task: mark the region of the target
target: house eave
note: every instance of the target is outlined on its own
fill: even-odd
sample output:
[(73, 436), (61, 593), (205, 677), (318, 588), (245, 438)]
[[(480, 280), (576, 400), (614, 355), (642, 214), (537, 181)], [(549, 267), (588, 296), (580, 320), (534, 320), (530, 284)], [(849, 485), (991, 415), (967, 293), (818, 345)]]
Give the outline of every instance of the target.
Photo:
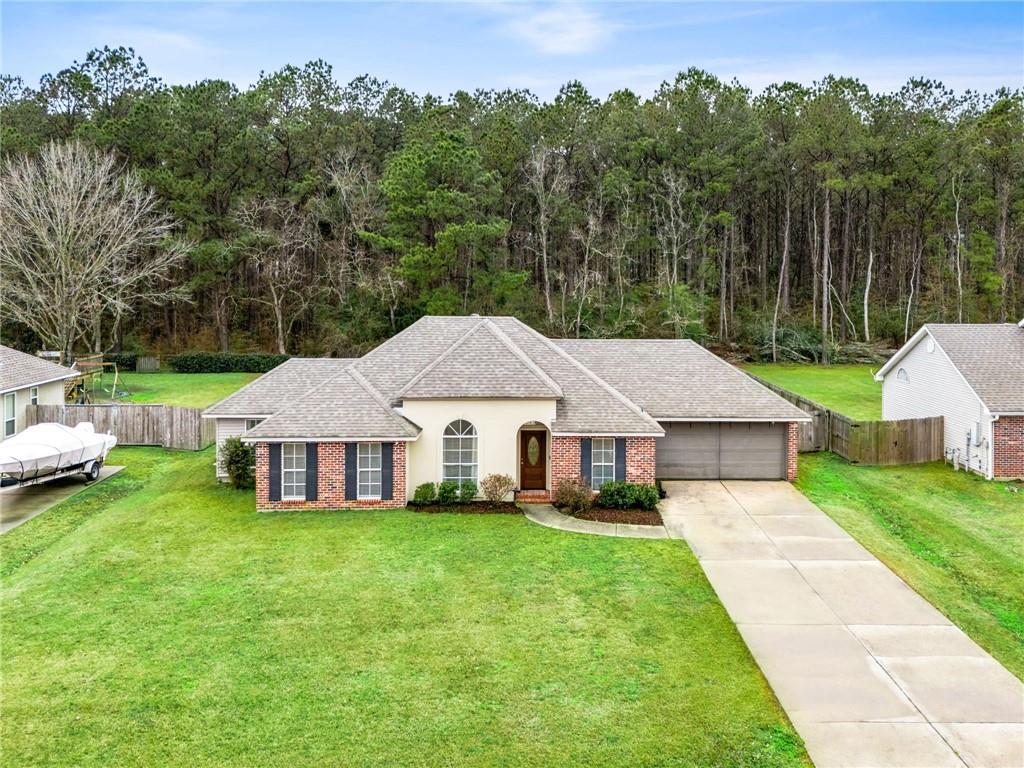
[(10, 387), (0, 390), (0, 395), (40, 386), (66, 380), (80, 377), (82, 374), (78, 371), (71, 371), (69, 373), (47, 379)]
[(270, 437), (243, 435), (240, 439), (243, 443), (299, 443), (303, 442), (326, 443), (390, 442), (413, 442), (419, 439), (419, 434), (413, 437), (405, 436), (398, 437), (394, 436), (368, 436), (334, 437), (294, 436), (282, 437), (278, 436)]

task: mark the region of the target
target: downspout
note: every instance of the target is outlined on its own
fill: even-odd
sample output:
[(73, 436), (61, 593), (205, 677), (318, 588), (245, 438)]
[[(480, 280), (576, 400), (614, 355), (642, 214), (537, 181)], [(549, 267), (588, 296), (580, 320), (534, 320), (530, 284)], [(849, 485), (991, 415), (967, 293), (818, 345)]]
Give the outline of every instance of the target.
[(989, 413), (988, 450), (988, 466), (986, 474), (986, 479), (990, 480), (994, 480), (994, 458), (995, 450), (994, 427), (995, 423), (999, 418), (999, 414), (993, 414)]

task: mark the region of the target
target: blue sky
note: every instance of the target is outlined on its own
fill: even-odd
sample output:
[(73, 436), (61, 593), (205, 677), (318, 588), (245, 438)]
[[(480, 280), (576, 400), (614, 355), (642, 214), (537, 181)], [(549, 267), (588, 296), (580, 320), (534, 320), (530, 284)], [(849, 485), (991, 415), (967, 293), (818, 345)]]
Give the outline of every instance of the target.
[(447, 94), (456, 89), (527, 87), (548, 98), (568, 79), (579, 79), (598, 96), (627, 86), (646, 96), (681, 69), (697, 65), (727, 79), (735, 77), (756, 91), (787, 78), (809, 84), (827, 73), (856, 75), (874, 90), (895, 90), (912, 75), (939, 79), (955, 89), (991, 90), (1024, 85), (1024, 3), (875, 3), (491, 2), (424, 3), (246, 2), (23, 3), (2, 1), (2, 71), (35, 84), (43, 73), (56, 71), (104, 44), (133, 46), (156, 74), (171, 84), (223, 77), (243, 87), (255, 81), (260, 71), (321, 57), (331, 63), (340, 82), (366, 72), (421, 93)]

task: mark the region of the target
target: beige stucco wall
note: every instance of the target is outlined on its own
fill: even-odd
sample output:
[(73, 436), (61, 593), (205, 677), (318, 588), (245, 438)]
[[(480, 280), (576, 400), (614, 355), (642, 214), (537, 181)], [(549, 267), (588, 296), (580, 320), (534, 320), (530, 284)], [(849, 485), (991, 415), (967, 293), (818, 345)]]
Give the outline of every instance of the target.
[(454, 399), (450, 400), (406, 400), (400, 412), (423, 429), (417, 440), (409, 444), (407, 489), (410, 499), (417, 485), (427, 482), (440, 482), (442, 475), (442, 434), (448, 424), (457, 419), (465, 419), (476, 427), (478, 434), (478, 477), (482, 478), (489, 474), (507, 474), (518, 481), (518, 431), (525, 423), (538, 422), (549, 428), (555, 417), (555, 400), (490, 399), (486, 400)]
[[(44, 384), (39, 386), (38, 404), (45, 405), (64, 404), (63, 380)], [(15, 402), (16, 434), (22, 431), (27, 426), (25, 409), (30, 403), (31, 387), (15, 390)], [(0, 425), (0, 440), (3, 440), (3, 434), (2, 425)], [(0, 409), (4, 404), (0, 402)]]

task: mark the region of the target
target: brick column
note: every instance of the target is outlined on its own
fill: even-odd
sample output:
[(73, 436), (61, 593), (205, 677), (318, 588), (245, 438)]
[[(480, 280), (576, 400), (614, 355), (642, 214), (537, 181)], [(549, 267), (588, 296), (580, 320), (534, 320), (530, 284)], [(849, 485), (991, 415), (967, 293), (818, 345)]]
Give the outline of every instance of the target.
[(1013, 479), (1024, 478), (1024, 416), (1001, 417), (993, 423), (993, 477), (1000, 479)]
[(787, 481), (794, 482), (797, 478), (797, 460), (799, 440), (799, 422), (787, 422)]

